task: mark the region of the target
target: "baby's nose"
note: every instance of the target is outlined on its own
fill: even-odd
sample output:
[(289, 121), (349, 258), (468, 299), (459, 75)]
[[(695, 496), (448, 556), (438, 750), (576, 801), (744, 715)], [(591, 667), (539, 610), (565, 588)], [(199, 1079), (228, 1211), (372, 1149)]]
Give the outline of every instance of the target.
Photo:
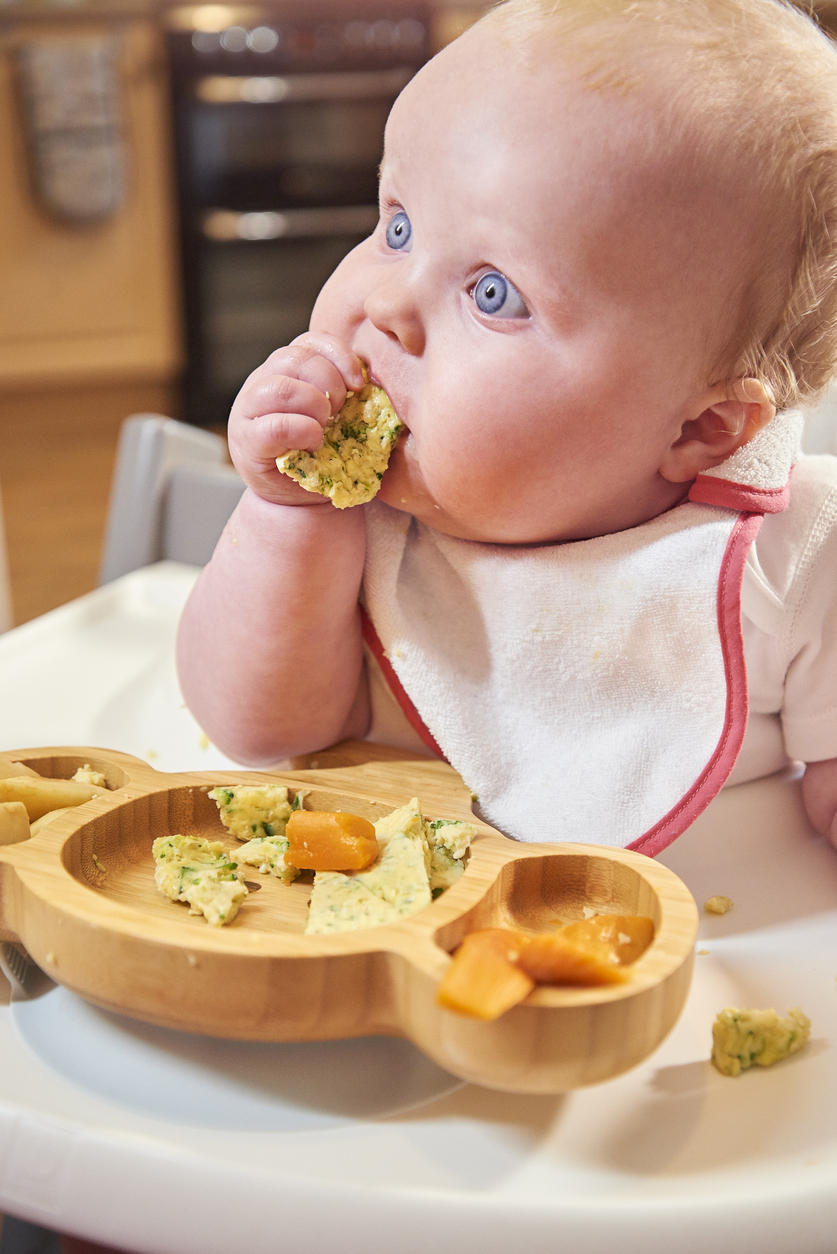
[(419, 356), (423, 353), (425, 344), (425, 327), (416, 295), (411, 289), (409, 282), (405, 282), (401, 275), (390, 274), (379, 282), (367, 298), (364, 307), (366, 316), (379, 331), (400, 342), (405, 351), (411, 355)]

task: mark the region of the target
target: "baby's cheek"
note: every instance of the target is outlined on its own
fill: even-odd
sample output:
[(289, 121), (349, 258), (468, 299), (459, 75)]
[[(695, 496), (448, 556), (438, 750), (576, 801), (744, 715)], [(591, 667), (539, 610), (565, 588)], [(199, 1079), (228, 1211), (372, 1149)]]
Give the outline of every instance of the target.
[(363, 250), (370, 241), (365, 241), (347, 255), (325, 283), (315, 303), (310, 322), (310, 330), (335, 334), (348, 339), (364, 317), (364, 304), (369, 284), (364, 282)]

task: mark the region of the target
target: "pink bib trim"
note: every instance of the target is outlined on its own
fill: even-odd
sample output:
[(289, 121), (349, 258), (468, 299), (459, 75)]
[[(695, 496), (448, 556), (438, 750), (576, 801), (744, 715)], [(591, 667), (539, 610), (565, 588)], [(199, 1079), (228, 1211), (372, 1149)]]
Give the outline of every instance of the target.
[(362, 633), (364, 641), (372, 653), (397, 702), (408, 721), (427, 747), (440, 759), (447, 762), (447, 758), (430, 732), (404, 688), (391, 664), (372, 621), (362, 604), (360, 608)]
[(787, 507), (790, 497), (790, 480), (783, 487), (765, 488), (758, 488), (711, 476), (699, 475), (695, 481), (689, 493), (689, 500), (699, 503), (733, 509), (740, 512), (755, 513), (780, 513)]
[(721, 567), (718, 589), (717, 608), (718, 624), (727, 688), (727, 699), (724, 726), (716, 748), (709, 762), (685, 796), (657, 824), (626, 848), (653, 856), (667, 847), (692, 824), (719, 792), (728, 778), (739, 755), (748, 721), (748, 697), (740, 605), (743, 576), (748, 554), (763, 521), (763, 515), (759, 514), (741, 514), (728, 540)]

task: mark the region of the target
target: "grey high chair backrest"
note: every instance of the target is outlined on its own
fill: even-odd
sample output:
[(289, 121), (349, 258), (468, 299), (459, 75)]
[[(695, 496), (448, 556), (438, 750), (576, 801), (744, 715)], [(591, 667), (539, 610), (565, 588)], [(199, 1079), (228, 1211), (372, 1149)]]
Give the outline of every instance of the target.
[(99, 581), (101, 585), (140, 567), (165, 558), (202, 566), (208, 561), (218, 539), (246, 486), (235, 470), (225, 462), (225, 442), (213, 433), (154, 414), (139, 414), (126, 419), (121, 428)]

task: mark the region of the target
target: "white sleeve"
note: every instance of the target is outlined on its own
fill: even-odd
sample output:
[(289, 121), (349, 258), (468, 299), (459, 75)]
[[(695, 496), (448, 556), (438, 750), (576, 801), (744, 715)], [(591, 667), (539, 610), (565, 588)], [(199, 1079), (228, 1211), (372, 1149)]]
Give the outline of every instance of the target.
[(742, 592), (743, 623), (752, 721), (759, 715), (780, 721), (788, 757), (809, 762), (837, 757), (837, 457), (803, 457), (793, 473), (790, 507), (782, 514), (766, 517), (749, 559)]
[(837, 488), (833, 488), (826, 497), (815, 523), (795, 581), (794, 594), (787, 608), (785, 642), (788, 661), (781, 715), (786, 746), (790, 756), (808, 762), (837, 757)]

